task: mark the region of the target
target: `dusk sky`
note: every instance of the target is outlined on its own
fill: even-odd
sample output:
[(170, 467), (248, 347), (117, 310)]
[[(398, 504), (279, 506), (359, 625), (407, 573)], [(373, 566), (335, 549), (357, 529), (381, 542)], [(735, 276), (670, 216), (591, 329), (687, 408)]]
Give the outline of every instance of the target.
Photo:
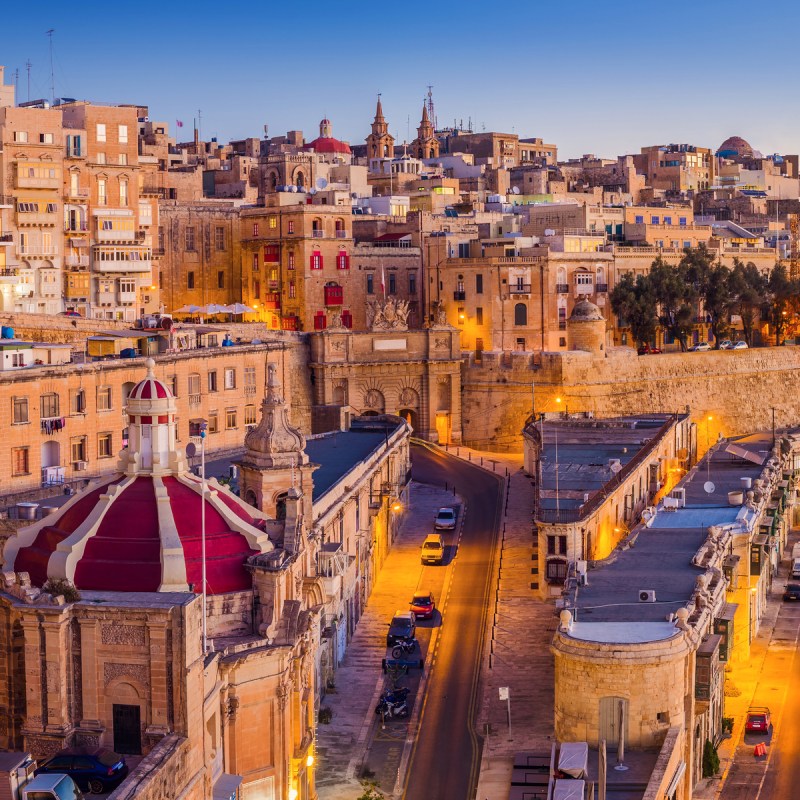
[(362, 144), (373, 116), (377, 92), (381, 92), (386, 117), (398, 142), (414, 137), (427, 85), (432, 83), (439, 128), (472, 118), (473, 128), (537, 136), (558, 145), (561, 159), (590, 152), (607, 157), (638, 150), (643, 145), (684, 142), (716, 148), (728, 135), (741, 135), (762, 152), (798, 153), (800, 121), (796, 85), (800, 55), (795, 33), (800, 16), (797, 3), (786, 0), (747, 5), (739, 0), (657, 3), (612, 0), (608, 2), (407, 4), (290, 2), (254, 4), (250, 12), (222, 3), (102, 5), (77, 11), (70, 4), (48, 0), (34, 7), (16, 3), (4, 10), (4, 33), (0, 57), (9, 83), (19, 68), (19, 100), (28, 100), (26, 61), (31, 60), (30, 98), (50, 97), (50, 62), (46, 30), (53, 27), (55, 95), (106, 103), (148, 104), (151, 118), (167, 122), (173, 134), (177, 118), (185, 122), (181, 138), (189, 138), (197, 110), (202, 109), (202, 136), (221, 140), (262, 135), (266, 123), (272, 136), (297, 128), (314, 139), (322, 116), (330, 116), (336, 137)]

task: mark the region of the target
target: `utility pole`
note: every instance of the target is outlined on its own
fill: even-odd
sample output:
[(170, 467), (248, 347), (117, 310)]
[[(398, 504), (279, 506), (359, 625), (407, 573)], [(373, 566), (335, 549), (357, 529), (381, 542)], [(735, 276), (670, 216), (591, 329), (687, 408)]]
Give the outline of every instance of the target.
[(49, 49), (51, 72), (51, 103), (54, 103), (55, 98), (54, 75), (53, 48), (53, 37), (54, 29), (49, 29), (46, 33), (49, 39)]

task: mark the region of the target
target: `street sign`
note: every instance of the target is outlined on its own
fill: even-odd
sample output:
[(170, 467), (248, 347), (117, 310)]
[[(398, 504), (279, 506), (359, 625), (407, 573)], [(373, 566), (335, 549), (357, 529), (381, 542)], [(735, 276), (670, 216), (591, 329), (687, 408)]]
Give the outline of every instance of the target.
[(502, 702), (504, 700), (509, 700), (509, 687), (499, 687), (499, 698)]

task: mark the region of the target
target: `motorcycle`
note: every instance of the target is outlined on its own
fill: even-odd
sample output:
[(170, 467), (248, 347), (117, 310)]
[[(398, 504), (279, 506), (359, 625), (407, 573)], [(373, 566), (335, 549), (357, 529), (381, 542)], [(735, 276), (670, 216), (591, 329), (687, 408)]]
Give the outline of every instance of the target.
[(406, 699), (410, 689), (404, 688), (387, 691), (382, 695), (374, 712), (385, 717), (406, 717), (408, 714), (408, 707)]
[(412, 639), (408, 641), (402, 640), (396, 643), (392, 651), (392, 658), (398, 659), (404, 655), (413, 653), (417, 647), (417, 639)]

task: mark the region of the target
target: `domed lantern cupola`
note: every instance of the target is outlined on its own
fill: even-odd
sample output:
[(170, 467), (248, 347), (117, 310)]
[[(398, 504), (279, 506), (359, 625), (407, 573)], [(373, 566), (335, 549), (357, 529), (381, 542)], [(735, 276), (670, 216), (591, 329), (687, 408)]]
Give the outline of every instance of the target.
[(129, 475), (136, 474), (162, 475), (185, 470), (184, 454), (176, 445), (176, 400), (170, 389), (162, 382), (156, 378), (154, 373), (155, 361), (149, 358), (146, 362), (147, 376), (132, 389), (127, 399), (125, 409), (129, 419), (129, 447), (121, 453), (120, 470)]

